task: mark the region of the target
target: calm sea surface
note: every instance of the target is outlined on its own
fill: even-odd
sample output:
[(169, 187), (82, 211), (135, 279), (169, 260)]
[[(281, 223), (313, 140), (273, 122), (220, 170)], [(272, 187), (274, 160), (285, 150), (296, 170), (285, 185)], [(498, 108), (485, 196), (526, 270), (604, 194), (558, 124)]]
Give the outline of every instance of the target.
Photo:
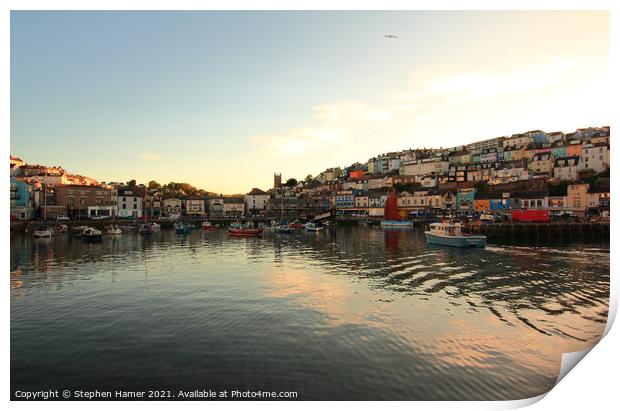
[(11, 390), (111, 390), (118, 389), (211, 390), (297, 391), (300, 399), (356, 399), (455, 400), (518, 399), (540, 394), (551, 389), (558, 375), (562, 353), (585, 349), (598, 341), (606, 324), (609, 293), (609, 243), (574, 244), (549, 246), (488, 244), (486, 250), (467, 250), (428, 246), (420, 231), (386, 231), (376, 228), (344, 227), (330, 233), (312, 234), (301, 231), (291, 235), (268, 233), (262, 239), (229, 238), (225, 229), (180, 236), (170, 229), (149, 236), (129, 233), (91, 245), (65, 235), (46, 240), (20, 235), (11, 238)]

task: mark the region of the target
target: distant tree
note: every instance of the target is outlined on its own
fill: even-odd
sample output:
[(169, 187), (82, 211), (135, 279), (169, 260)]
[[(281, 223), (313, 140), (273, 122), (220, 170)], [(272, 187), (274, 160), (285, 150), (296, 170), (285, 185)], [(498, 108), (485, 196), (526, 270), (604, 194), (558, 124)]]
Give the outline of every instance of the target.
[(486, 182), (482, 181), (479, 181), (475, 183), (474, 186), (476, 193), (487, 193), (489, 190), (489, 186)]
[(136, 187), (137, 184), (135, 179), (133, 179), (131, 180), (126, 183), (128, 185), (126, 186), (132, 187)]
[(294, 178), (290, 178), (286, 181), (285, 185), (288, 187), (293, 187), (297, 185), (298, 183), (298, 181)]
[(309, 174), (309, 175), (306, 176), (305, 181), (308, 182), (312, 181), (313, 180), (313, 176)]
[(154, 180), (152, 180), (148, 182), (148, 188), (151, 189), (160, 189), (161, 187), (161, 185), (156, 181)]
[(570, 185), (570, 181), (560, 181), (559, 183), (555, 184), (549, 185), (548, 191), (551, 196), (566, 196), (567, 194), (568, 185)]

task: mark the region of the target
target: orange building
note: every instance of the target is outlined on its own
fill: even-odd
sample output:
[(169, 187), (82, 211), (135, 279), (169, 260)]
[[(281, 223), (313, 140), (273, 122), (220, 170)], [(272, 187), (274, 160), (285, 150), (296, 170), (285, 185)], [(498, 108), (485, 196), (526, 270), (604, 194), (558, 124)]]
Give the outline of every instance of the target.
[(365, 171), (362, 169), (358, 170), (353, 170), (349, 172), (349, 179), (352, 180), (359, 180), (363, 179), (365, 175)]
[(566, 145), (566, 157), (579, 156), (581, 156), (582, 152), (582, 146), (581, 142), (578, 143)]
[(482, 212), (490, 210), (490, 200), (488, 199), (474, 199), (474, 210), (480, 212)]

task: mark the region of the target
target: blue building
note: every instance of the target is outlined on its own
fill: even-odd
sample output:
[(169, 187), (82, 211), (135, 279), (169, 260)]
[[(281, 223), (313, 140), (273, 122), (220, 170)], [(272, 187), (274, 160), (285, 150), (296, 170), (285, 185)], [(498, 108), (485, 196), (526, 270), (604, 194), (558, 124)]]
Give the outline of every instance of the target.
[(457, 211), (474, 211), (475, 188), (471, 188), (469, 189), (461, 189), (457, 191), (456, 201)]
[(494, 211), (503, 210), (507, 210), (511, 208), (511, 199), (509, 198), (503, 198), (499, 199), (490, 199), (490, 210), (496, 210)]
[(20, 220), (28, 220), (33, 218), (33, 187), (29, 184), (14, 178), (10, 178), (10, 214)]

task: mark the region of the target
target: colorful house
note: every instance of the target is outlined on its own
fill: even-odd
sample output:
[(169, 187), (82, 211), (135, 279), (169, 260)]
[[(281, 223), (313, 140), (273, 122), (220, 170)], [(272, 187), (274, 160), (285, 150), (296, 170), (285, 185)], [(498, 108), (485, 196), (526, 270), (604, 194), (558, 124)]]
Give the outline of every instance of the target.
[(22, 220), (27, 220), (33, 218), (33, 209), (32, 205), (33, 195), (33, 189), (31, 185), (15, 178), (10, 178), (10, 214), (16, 218)]

